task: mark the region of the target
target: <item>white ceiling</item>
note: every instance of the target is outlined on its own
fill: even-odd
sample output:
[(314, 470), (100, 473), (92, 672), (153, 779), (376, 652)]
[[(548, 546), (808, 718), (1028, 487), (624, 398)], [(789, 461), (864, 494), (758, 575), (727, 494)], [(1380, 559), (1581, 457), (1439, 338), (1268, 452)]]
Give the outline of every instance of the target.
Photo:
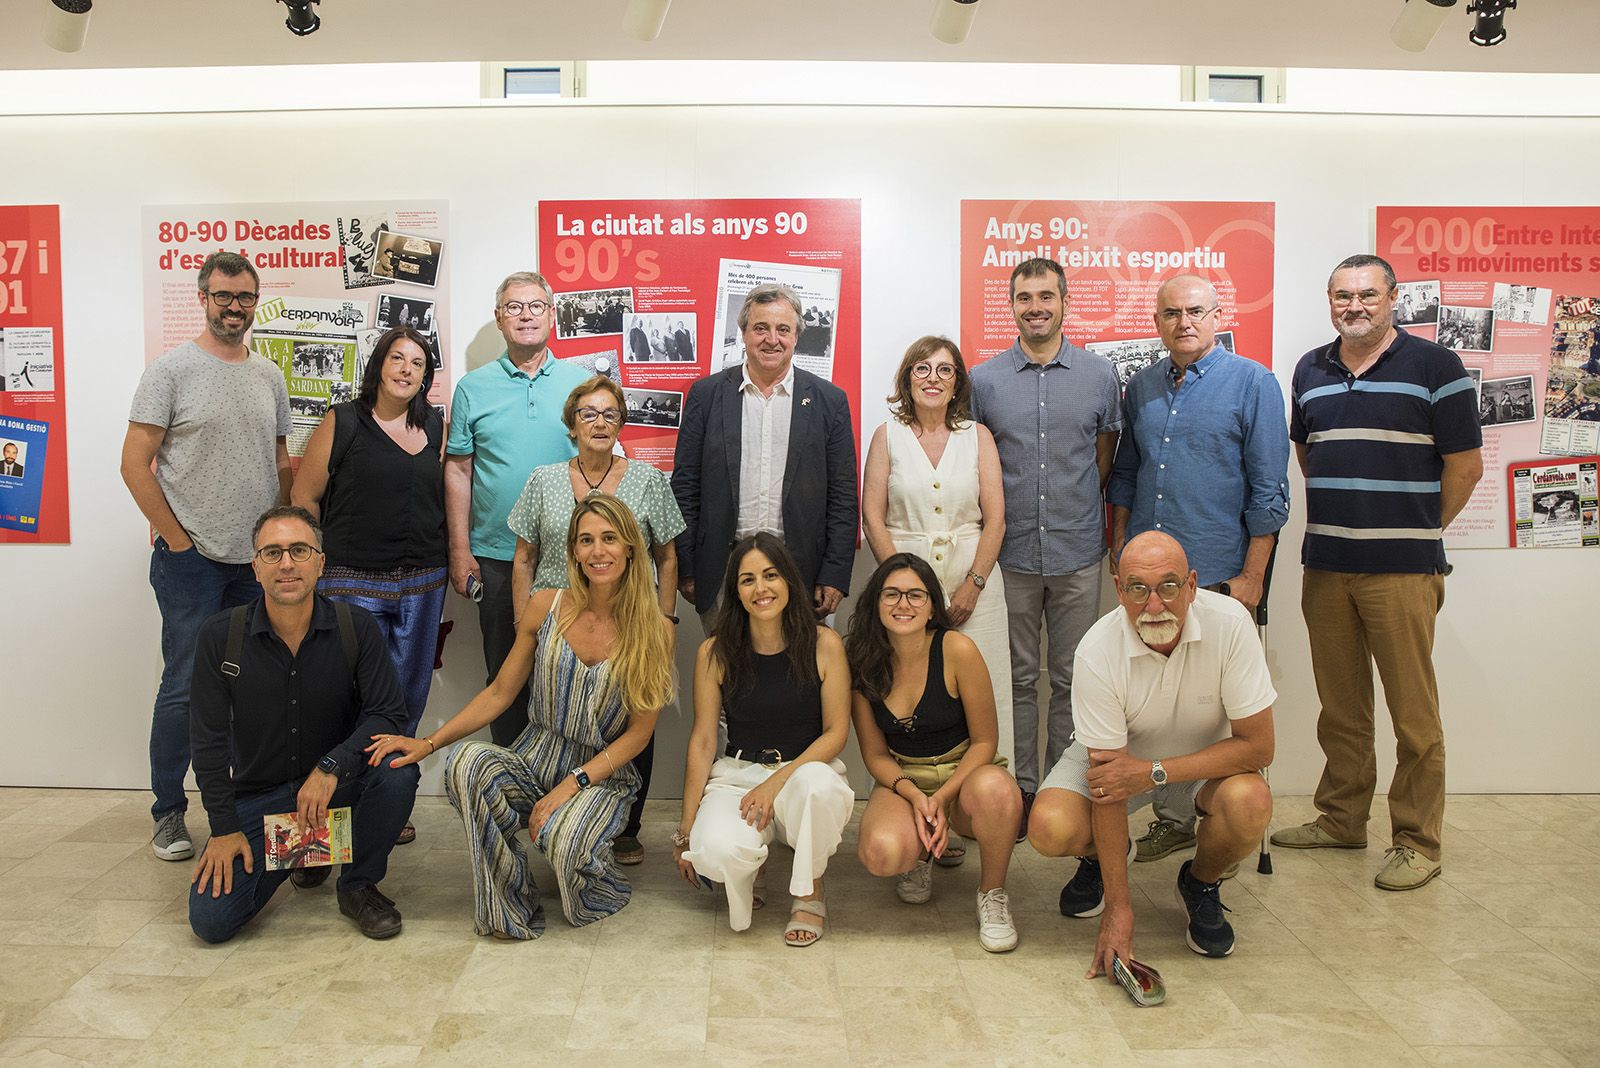
[(55, 53), (40, 41), (50, 0), (0, 0), (0, 69), (218, 66), (364, 62), (607, 59), (745, 59), (880, 60), (1154, 64), (1590, 73), (1600, 70), (1600, 0), (1528, 0), (1507, 15), (1508, 41), (1491, 49), (1473, 46), (1465, 39), (1472, 20), (1461, 0), (1432, 46), (1420, 56), (1396, 49), (1387, 33), (1402, 0), (981, 0), (969, 40), (962, 46), (943, 45), (927, 32), (933, 0), (808, 0), (774, 4), (751, 0), (675, 0), (660, 39), (647, 44), (627, 40), (619, 30), (625, 0), (325, 0), (318, 9), (325, 25), (309, 38), (295, 38), (284, 27), (285, 8), (274, 0), (95, 0), (87, 44), (77, 55)]

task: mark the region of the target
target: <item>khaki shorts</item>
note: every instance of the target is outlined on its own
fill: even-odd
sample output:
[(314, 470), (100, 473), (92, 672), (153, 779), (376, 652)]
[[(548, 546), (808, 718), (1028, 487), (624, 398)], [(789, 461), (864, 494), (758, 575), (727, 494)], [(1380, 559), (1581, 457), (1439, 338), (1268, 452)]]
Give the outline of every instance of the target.
[[(900, 767), (902, 772), (925, 796), (931, 796), (953, 777), (954, 773), (970, 747), (970, 740), (964, 740), (949, 752), (931, 757), (909, 757), (890, 751), (890, 755)], [(1003, 768), (1008, 766), (1007, 758), (997, 755), (993, 763)], [(946, 807), (948, 817), (956, 799), (952, 798)]]

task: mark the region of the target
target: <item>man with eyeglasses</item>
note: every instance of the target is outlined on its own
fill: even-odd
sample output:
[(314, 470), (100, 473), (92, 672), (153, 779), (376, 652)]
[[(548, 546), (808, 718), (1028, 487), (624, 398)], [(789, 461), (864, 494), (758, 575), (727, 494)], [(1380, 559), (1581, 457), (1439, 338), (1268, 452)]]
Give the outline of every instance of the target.
[(1048, 632), (1050, 695), (1046, 720), (1045, 769), (1057, 763), (1072, 737), (1073, 658), (1076, 645), (1097, 617), (1105, 550), (1103, 489), (1109, 476), (1121, 424), (1119, 379), (1112, 363), (1065, 340), (1062, 330), (1068, 297), (1064, 272), (1056, 261), (1035, 257), (1014, 268), (1009, 285), (1011, 308), (1019, 333), (1016, 345), (971, 371), (973, 418), (991, 430), (1000, 459), (1004, 486), (1006, 527), (998, 562), (1004, 578), (1010, 640), (1016, 775), (1027, 808), (1032, 802), (1040, 777), (1038, 685), (1041, 651), (1041, 623)]
[[(1263, 595), (1267, 568), (1278, 533), (1288, 518), (1287, 466), (1289, 446), (1283, 394), (1275, 376), (1259, 363), (1232, 353), (1216, 341), (1219, 300), (1214, 286), (1196, 275), (1180, 275), (1167, 280), (1157, 291), (1154, 320), (1168, 354), (1131, 377), (1122, 402), (1123, 428), (1106, 496), (1112, 507), (1111, 556), (1114, 570), (1127, 539), (1153, 529), (1170, 535), (1181, 543), (1202, 587), (1233, 597), (1254, 614)], [(1195, 845), (1195, 813), (1169, 790), (1157, 788), (1151, 825), (1138, 842), (1138, 862), (1154, 861)]]
[(184, 780), (190, 764), (189, 699), (196, 635), (205, 620), (224, 608), (248, 602), (258, 593), (249, 566), (253, 553), (248, 531), (261, 511), (288, 499), (290, 406), (282, 371), (272, 362), (251, 352), (244, 342), (259, 295), (259, 276), (250, 261), (232, 252), (209, 256), (199, 271), (197, 299), (205, 326), (196, 338), (160, 356), (146, 368), (133, 399), (121, 459), (121, 476), (156, 535), (148, 577), (162, 617), (161, 645), (163, 669), (152, 716), (150, 751), (154, 830), (151, 847), (158, 858), (175, 862), (194, 855), (186, 824)]
[(1236, 599), (1201, 588), (1180, 544), (1164, 532), (1149, 531), (1127, 542), (1115, 580), (1121, 605), (1097, 621), (1078, 645), (1073, 693), (1076, 739), (1043, 783), (1030, 817), (1029, 839), (1041, 855), (1083, 857), (1059, 901), (1062, 914), (1078, 918), (1103, 916), (1089, 976), (1111, 973), (1112, 956), (1132, 961), (1134, 924), (1127, 870), (1132, 856), (1126, 817), (1148, 803), (1159, 786), (1183, 795), (1199, 815), (1197, 855), (1179, 868), (1176, 890), (1187, 916), (1186, 943), (1201, 956), (1222, 957), (1233, 952), (1235, 936), (1219, 894), (1223, 873), (1257, 847), (1270, 819), (1273, 799), (1260, 771), (1271, 763), (1275, 749), (1272, 707), (1276, 694), (1251, 615)]
[(1364, 848), (1375, 783), (1373, 663), (1379, 669), (1396, 739), (1397, 763), (1388, 796), (1392, 841), (1374, 885), (1393, 892), (1420, 888), (1440, 873), (1445, 783), (1445, 751), (1432, 654), (1436, 617), (1443, 604), (1446, 563), (1442, 533), (1463, 509), (1482, 475), (1482, 438), (1472, 381), (1457, 354), (1392, 325), (1397, 280), (1389, 263), (1371, 254), (1342, 260), (1329, 278), (1327, 293), (1337, 339), (1302, 356), (1293, 376), (1291, 436), (1306, 486), (1303, 605), (1321, 708), (1317, 736), (1327, 761), (1314, 797), (1318, 819), (1274, 834), (1271, 843), (1283, 848)]
[(200, 628), (193, 678), (191, 729), (195, 772), (211, 833), (195, 869), (188, 906), (192, 930), (206, 943), (226, 942), (263, 908), (286, 877), (305, 890), (326, 882), (332, 866), (266, 871), (264, 817), (293, 812), (301, 836), (326, 825), (332, 809), (351, 807), (351, 862), (342, 866), (336, 893), (339, 908), (368, 938), (383, 939), (400, 934), (402, 919), (393, 902), (379, 890), (390, 854), (411, 812), (421, 773), (415, 765), (393, 769), (385, 759), (370, 765), (365, 752), (375, 734), (404, 733), (409, 715), (380, 630), (366, 610), (329, 601), (314, 591), (324, 563), (319, 524), (305, 509), (282, 505), (263, 512), (253, 527), (253, 572), (260, 592), (250, 605), (217, 613)]
[[(577, 451), (560, 416), (570, 391), (590, 376), (583, 367), (555, 359), (548, 349), (555, 323), (552, 289), (543, 277), (531, 271), (508, 275), (497, 290), (494, 315), (507, 347), (498, 359), (468, 373), (457, 384), (452, 403), (445, 461), (445, 490), (451, 582), (458, 594), (469, 596), (469, 579), (482, 586), (479, 612), (488, 682), (494, 679), (514, 643), (513, 566), (517, 538), (506, 522), (534, 467), (569, 460)], [(526, 726), (528, 691), (526, 685), (505, 712), (489, 726), (493, 742), (509, 746)]]
[(737, 317), (745, 352), (744, 362), (698, 380), (687, 394), (676, 444), (672, 487), (687, 527), (678, 538), (679, 590), (707, 623), (716, 603), (730, 551), (737, 540), (763, 530), (780, 537), (790, 549), (807, 589), (819, 620), (832, 614), (848, 591), (859, 525), (855, 439), (848, 397), (841, 388), (792, 364), (804, 326), (802, 304), (791, 287), (764, 283), (747, 293)]

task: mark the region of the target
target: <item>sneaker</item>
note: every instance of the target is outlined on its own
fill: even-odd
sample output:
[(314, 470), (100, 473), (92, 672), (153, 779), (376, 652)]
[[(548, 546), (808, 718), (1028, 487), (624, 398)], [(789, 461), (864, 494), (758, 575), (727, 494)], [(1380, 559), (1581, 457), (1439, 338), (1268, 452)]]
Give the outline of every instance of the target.
[(900, 900), (908, 904), (924, 904), (931, 899), (931, 874), (932, 860), (926, 857), (917, 862), (910, 870), (896, 877), (895, 890)]
[(1018, 935), (1010, 913), (1008, 897), (1004, 887), (981, 891), (977, 895), (980, 946), (987, 951), (993, 953), (1007, 952), (1015, 948), (1018, 942)]
[(1098, 859), (1091, 857), (1082, 857), (1075, 875), (1062, 889), (1059, 900), (1059, 909), (1062, 915), (1077, 918), (1090, 918), (1098, 915), (1104, 910), (1104, 886)]
[(1174, 821), (1158, 819), (1149, 823), (1147, 833), (1136, 841), (1137, 851), (1136, 862), (1152, 862), (1163, 858), (1174, 852), (1194, 847), (1198, 838), (1192, 831), (1185, 831)]
[(402, 920), (394, 902), (381, 893), (376, 886), (370, 885), (355, 891), (339, 891), (337, 895), (341, 913), (355, 921), (362, 934), (372, 939), (385, 939), (399, 934), (402, 926)]
[(641, 841), (636, 836), (625, 835), (617, 838), (613, 843), (613, 855), (618, 864), (628, 866), (640, 864), (645, 856)]
[(1397, 846), (1386, 851), (1388, 862), (1375, 878), (1374, 883), (1378, 888), (1393, 891), (1413, 890), (1425, 885), (1442, 872), (1442, 862), (1427, 858), (1411, 847)]
[(1193, 861), (1184, 861), (1178, 876), (1176, 890), (1179, 903), (1184, 906), (1189, 917), (1184, 940), (1195, 953), (1211, 957), (1224, 957), (1232, 953), (1235, 945), (1234, 931), (1224, 915), (1229, 909), (1220, 900), (1221, 879), (1214, 883), (1204, 883), (1192, 878), (1190, 872)]
[(1022, 790), (1021, 794), (1023, 802), (1022, 814), (1018, 831), (1015, 841), (1020, 844), (1027, 839), (1030, 814), (1036, 795), (1034, 791)]
[(297, 868), (291, 872), (290, 882), (298, 889), (309, 890), (320, 886), (327, 881), (332, 871), (332, 864)]
[(1366, 849), (1366, 841), (1346, 842), (1335, 839), (1319, 826), (1315, 820), (1295, 827), (1283, 829), (1272, 834), (1269, 840), (1271, 845), (1291, 849), (1337, 848), (1346, 849)]
[(173, 810), (156, 821), (151, 844), (155, 856), (165, 861), (181, 861), (191, 858), (194, 854), (194, 847), (186, 826), (184, 812), (180, 810)]

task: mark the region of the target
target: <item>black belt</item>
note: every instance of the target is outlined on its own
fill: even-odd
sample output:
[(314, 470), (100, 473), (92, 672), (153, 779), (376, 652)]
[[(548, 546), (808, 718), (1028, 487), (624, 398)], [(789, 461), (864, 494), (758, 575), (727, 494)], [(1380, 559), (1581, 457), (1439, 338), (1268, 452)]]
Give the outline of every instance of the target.
[[(787, 757), (779, 750), (775, 748), (766, 748), (756, 749), (752, 747), (741, 747), (729, 742), (725, 749), (724, 756), (739, 759), (745, 759), (771, 768), (794, 758)], [(745, 753), (754, 754), (749, 756)]]

